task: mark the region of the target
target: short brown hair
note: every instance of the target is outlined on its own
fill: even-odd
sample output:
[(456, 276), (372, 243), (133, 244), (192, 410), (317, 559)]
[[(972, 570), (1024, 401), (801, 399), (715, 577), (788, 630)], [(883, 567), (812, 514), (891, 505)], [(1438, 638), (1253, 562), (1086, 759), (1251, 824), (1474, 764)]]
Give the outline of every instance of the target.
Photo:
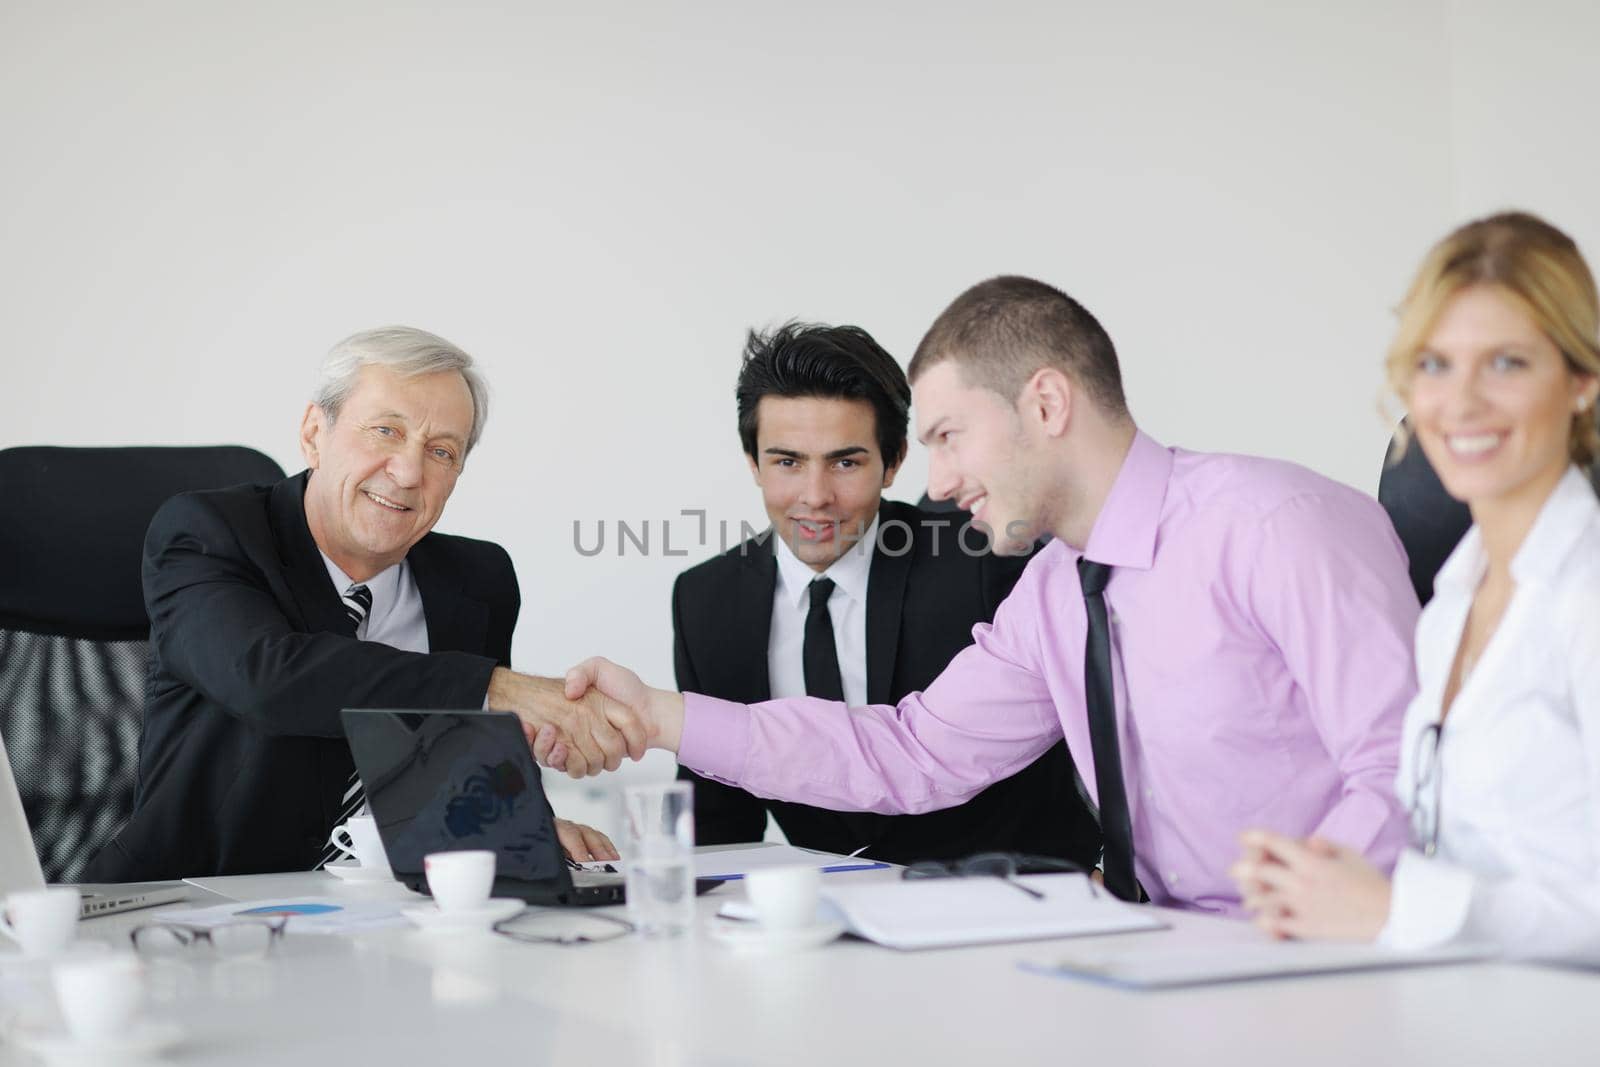
[(927, 331), (910, 363), (908, 375), (913, 382), (931, 366), (949, 360), (957, 363), (968, 383), (983, 386), (1014, 402), (1029, 379), (1043, 366), (1063, 370), (1110, 414), (1127, 415), (1118, 361), (1111, 339), (1091, 313), (1065, 293), (1042, 282), (1019, 276), (999, 276), (975, 285), (956, 298)]
[[(1475, 285), (1490, 285), (1515, 303), (1562, 353), (1574, 374), (1600, 376), (1600, 306), (1594, 278), (1575, 242), (1562, 231), (1532, 214), (1510, 211), (1470, 222), (1445, 237), (1426, 256), (1400, 308), (1399, 328), (1385, 363), (1389, 388), (1403, 401), (1408, 397), (1418, 355), (1448, 303), (1459, 293)], [(1570, 457), (1581, 466), (1589, 466), (1600, 452), (1600, 434), (1592, 411), (1574, 413), (1570, 436)]]

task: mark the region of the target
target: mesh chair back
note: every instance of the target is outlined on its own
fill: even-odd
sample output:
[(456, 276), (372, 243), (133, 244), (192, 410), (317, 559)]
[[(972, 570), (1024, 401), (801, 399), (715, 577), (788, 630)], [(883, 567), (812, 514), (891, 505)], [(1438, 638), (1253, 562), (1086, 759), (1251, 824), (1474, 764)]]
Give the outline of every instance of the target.
[(180, 491), (282, 479), (283, 473), (274, 461), (250, 448), (221, 446), (189, 448), (14, 448), (0, 451), (0, 497), (11, 507), (0, 529), (0, 727), (47, 881), (71, 881), (132, 812), (147, 655), (148, 622), (144, 610), (139, 564), (145, 530), (159, 505)]

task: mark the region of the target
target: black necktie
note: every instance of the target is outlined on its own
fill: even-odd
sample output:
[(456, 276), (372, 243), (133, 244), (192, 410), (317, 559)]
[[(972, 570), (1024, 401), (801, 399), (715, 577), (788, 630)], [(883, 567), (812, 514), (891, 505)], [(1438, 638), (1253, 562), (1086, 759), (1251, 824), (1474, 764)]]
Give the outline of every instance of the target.
[(1112, 671), (1110, 630), (1103, 593), (1110, 576), (1111, 567), (1080, 558), (1078, 566), (1088, 622), (1085, 659), (1085, 690), (1087, 714), (1098, 795), (1098, 805), (1104, 845), (1103, 870), (1105, 885), (1120, 899), (1134, 901), (1141, 899), (1135, 872), (1131, 824), (1120, 753)]
[(845, 700), (828, 602), (835, 585), (834, 581), (820, 576), (809, 584), (810, 604), (805, 626), (803, 649), (803, 668), (807, 695), (837, 701)]
[[(372, 594), (365, 584), (352, 584), (342, 595), (342, 600), (351, 624), (351, 636), (356, 635), (361, 624), (371, 610)], [(347, 783), (334, 826), (340, 825), (359, 812), (365, 803), (364, 791), (358, 773), (353, 771)], [(314, 869), (320, 869), (344, 853), (329, 842), (325, 847)]]

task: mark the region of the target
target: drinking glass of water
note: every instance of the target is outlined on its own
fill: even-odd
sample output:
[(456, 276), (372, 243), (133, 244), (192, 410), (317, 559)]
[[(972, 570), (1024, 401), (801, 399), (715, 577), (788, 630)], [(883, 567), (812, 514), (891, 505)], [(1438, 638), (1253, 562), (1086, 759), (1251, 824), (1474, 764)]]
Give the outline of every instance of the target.
[(687, 781), (629, 787), (624, 790), (624, 818), (626, 838), (625, 873), (627, 907), (630, 921), (647, 937), (673, 937), (688, 931), (693, 925), (695, 909), (695, 882), (693, 874), (694, 829), (693, 824), (692, 784)]

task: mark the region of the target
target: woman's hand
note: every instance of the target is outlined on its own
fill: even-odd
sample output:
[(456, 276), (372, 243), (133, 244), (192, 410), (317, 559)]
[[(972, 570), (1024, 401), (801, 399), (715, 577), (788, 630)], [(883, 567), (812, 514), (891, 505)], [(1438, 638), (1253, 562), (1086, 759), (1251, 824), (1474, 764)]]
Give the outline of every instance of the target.
[(1391, 881), (1356, 852), (1314, 836), (1303, 841), (1259, 829), (1241, 835), (1244, 854), (1229, 871), (1239, 887), (1244, 907), (1253, 914), (1257, 925), (1276, 938), (1374, 941), (1389, 918)]

